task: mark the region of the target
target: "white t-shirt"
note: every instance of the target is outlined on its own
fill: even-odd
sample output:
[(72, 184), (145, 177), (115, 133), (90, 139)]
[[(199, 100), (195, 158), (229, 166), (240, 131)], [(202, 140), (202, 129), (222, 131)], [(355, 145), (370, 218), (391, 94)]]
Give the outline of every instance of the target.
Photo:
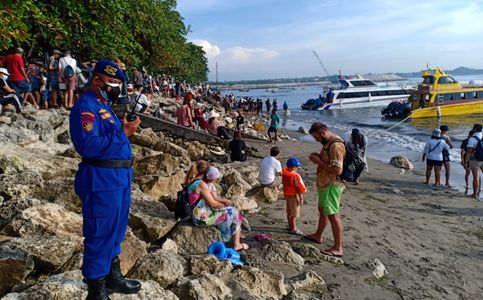
[[(150, 106), (150, 103), (146, 95), (142, 94), (139, 96), (139, 93), (141, 92), (136, 91), (132, 94), (131, 103), (133, 105), (137, 102), (135, 110), (136, 112), (140, 112), (143, 108), (143, 106), (148, 107)], [(138, 96), (139, 97), (139, 101), (138, 98)]]
[(69, 65), (73, 68), (74, 72), (77, 68), (77, 66), (76, 59), (75, 59), (70, 56), (68, 56), (60, 58), (59, 63), (59, 67), (62, 75), (63, 73), (63, 71), (66, 66)]
[(476, 148), (477, 144), (478, 144), (478, 140), (475, 138), (473, 137), (476, 137), (481, 140), (483, 137), (483, 132), (478, 132), (474, 134), (473, 135), (468, 141), (467, 148)]
[(442, 152), (444, 148), (446, 150), (448, 151), (450, 150), (449, 145), (442, 139), (430, 139), (426, 144), (424, 149), (424, 153), (427, 155), (427, 159), (433, 160), (436, 161), (443, 161), (443, 156)]
[(260, 165), (259, 176), (259, 182), (262, 184), (266, 185), (270, 184), (274, 182), (276, 177), (276, 173), (280, 173), (282, 170), (281, 163), (275, 158), (271, 156), (266, 156), (262, 161)]

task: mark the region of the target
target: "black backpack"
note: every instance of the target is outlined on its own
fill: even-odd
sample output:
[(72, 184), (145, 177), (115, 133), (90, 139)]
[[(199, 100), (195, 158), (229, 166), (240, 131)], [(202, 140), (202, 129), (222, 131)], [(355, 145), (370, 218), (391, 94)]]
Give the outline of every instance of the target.
[(474, 151), (474, 156), (477, 161), (483, 161), (483, 139), (480, 139), (475, 136), (473, 136), (478, 142), (476, 147)]
[(198, 203), (201, 198), (201, 197), (195, 202), (193, 206), (190, 205), (189, 201), (189, 197), (188, 188), (194, 183), (200, 179), (198, 179), (183, 187), (183, 189), (177, 193), (177, 199), (175, 205), (174, 214), (176, 219), (184, 219), (190, 216), (191, 216), (192, 211), (194, 208)]
[(75, 73), (73, 67), (70, 65), (68, 65), (64, 68), (63, 73), (63, 77), (65, 78), (69, 78), (73, 77)]
[(344, 144), (346, 152), (344, 159), (343, 166), (343, 170), (340, 176), (341, 179), (347, 182), (355, 182), (360, 176), (365, 168), (366, 164), (360, 155), (359, 147), (349, 142), (345, 142), (341, 140), (336, 139), (331, 142), (327, 148), (328, 152), (332, 144), (338, 142)]

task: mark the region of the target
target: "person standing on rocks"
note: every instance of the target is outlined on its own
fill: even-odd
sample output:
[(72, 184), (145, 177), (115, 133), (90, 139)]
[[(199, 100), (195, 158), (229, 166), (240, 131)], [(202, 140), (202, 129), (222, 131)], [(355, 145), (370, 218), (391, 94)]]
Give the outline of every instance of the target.
[(317, 184), (318, 198), (319, 220), (317, 231), (305, 237), (309, 240), (319, 244), (322, 244), (322, 237), (325, 227), (330, 223), (332, 230), (334, 241), (334, 246), (322, 252), (323, 254), (338, 257), (343, 257), (342, 238), (342, 223), (340, 215), (340, 199), (345, 186), (339, 175), (342, 175), (344, 158), (346, 153), (344, 143), (342, 139), (334, 133), (330, 131), (326, 125), (318, 122), (312, 124), (309, 132), (315, 139), (323, 144), (320, 154), (316, 153), (310, 154), (309, 158), (313, 163), (317, 165)]
[(130, 122), (125, 115), (122, 122), (118, 119), (108, 103), (116, 101), (120, 93), (120, 87), (125, 78), (118, 65), (109, 60), (99, 60), (96, 65), (90, 85), (75, 104), (70, 114), (70, 133), (75, 149), (82, 158), (75, 179), (75, 191), (82, 201), (83, 230), (84, 242), (84, 253), (82, 273), (88, 286), (88, 292), (87, 299), (93, 299), (104, 300), (109, 299), (108, 294), (114, 292), (129, 294), (139, 292), (141, 285), (138, 281), (124, 279), (120, 269), (120, 262), (118, 256), (121, 252), (121, 245), (127, 229), (131, 196), (132, 170), (132, 148), (128, 137), (134, 133), (141, 122), (138, 117)]

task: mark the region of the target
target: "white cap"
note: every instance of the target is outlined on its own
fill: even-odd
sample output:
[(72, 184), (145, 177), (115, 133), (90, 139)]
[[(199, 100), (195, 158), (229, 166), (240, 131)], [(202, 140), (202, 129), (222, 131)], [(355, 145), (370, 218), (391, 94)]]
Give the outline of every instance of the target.
[(10, 75), (7, 69), (5, 68), (0, 68), (0, 73), (2, 73), (6, 75)]

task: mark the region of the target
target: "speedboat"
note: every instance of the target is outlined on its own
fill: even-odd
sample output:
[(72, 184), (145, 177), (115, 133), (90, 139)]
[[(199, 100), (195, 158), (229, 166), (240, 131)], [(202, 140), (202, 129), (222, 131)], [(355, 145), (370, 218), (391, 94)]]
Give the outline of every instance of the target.
[(326, 100), (324, 99), (326, 98), (317, 98), (313, 99), (308, 99), (305, 103), (301, 105), (301, 108), (304, 110), (317, 110), (322, 107), (324, 106)]
[(459, 83), (452, 77), (439, 68), (433, 70), (427, 69), (422, 72), (423, 82), (418, 85), (418, 89), (412, 93), (410, 97), (411, 109), (411, 118), (439, 117), (457, 115), (465, 115), (479, 113), (483, 113), (483, 87), (474, 84), (466, 87)]
[(395, 101), (407, 101), (407, 100), (411, 91), (403, 87), (395, 86), (379, 86), (372, 81), (359, 76), (355, 78), (347, 78), (339, 77), (339, 87), (327, 89), (324, 91), (327, 101), (323, 106), (318, 108), (317, 110), (330, 110), (356, 108), (366, 107), (383, 106)]

